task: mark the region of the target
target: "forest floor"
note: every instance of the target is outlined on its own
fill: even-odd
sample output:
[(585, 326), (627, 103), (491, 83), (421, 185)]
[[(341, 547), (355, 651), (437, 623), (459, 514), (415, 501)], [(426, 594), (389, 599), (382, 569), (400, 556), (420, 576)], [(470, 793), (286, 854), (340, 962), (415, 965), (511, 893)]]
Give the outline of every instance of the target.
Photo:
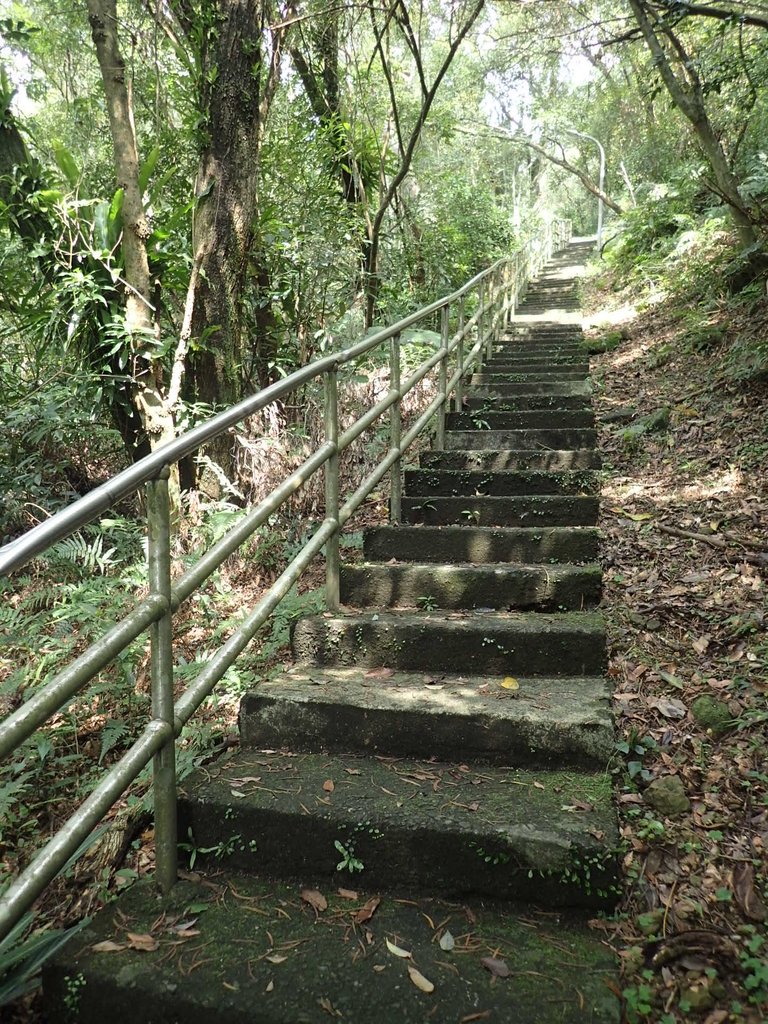
[[(768, 384), (735, 387), (724, 372), (724, 353), (734, 337), (768, 335), (768, 303), (764, 300), (748, 312), (722, 307), (718, 329), (691, 341), (680, 302), (662, 301), (636, 309), (602, 277), (585, 280), (584, 301), (595, 338), (619, 329), (625, 337), (616, 349), (592, 360), (604, 467), (602, 517), (605, 591), (618, 736), (613, 765), (624, 844), (625, 895), (614, 916), (593, 922), (622, 962), (621, 990), (626, 1024), (759, 1024), (768, 1018), (768, 967), (766, 849), (768, 841), (768, 768), (765, 737), (768, 646), (764, 625), (768, 535)], [(275, 580), (283, 554), (264, 552), (256, 559), (231, 559), (204, 600), (178, 622), (180, 651), (193, 666), (197, 651), (211, 640), (210, 622), (222, 631)], [(122, 884), (153, 869), (151, 827), (134, 832), (120, 862), (97, 868), (89, 861), (56, 887), (43, 911), (51, 924), (67, 924), (92, 911)], [(236, 712), (245, 677), (211, 707), (179, 757), (187, 771), (236, 741)], [(287, 653), (287, 625), (323, 583), (322, 564), (308, 575), (282, 622), (262, 643), (260, 672), (275, 670)], [(112, 712), (102, 701), (91, 715), (79, 718), (75, 738), (79, 757), (108, 764), (117, 749), (105, 751), (102, 734)], [(387, 503), (373, 500), (356, 519), (344, 557), (356, 557), (360, 528), (383, 520)], [(39, 1001), (33, 997), (2, 1011), (4, 1022), (40, 1024)], [(147, 657), (137, 667), (131, 700), (146, 696)], [(2, 859), (9, 871), (15, 858), (9, 847)]]
[(768, 386), (735, 387), (724, 371), (724, 350), (736, 335), (766, 336), (768, 305), (763, 298), (748, 313), (723, 305), (706, 337), (687, 335), (685, 306), (668, 300), (649, 304), (639, 313), (601, 279), (583, 289), (590, 335), (605, 337), (607, 325), (625, 336), (617, 348), (592, 360), (604, 471), (601, 519), (605, 584), (604, 611), (609, 623), (610, 670), (615, 686), (617, 796), (624, 842), (625, 896), (615, 918), (598, 924), (620, 956), (626, 1022), (760, 1023), (768, 1019), (768, 940), (766, 936), (766, 844), (768, 840), (768, 770), (765, 729), (768, 682), (768, 639), (764, 631), (768, 538)]

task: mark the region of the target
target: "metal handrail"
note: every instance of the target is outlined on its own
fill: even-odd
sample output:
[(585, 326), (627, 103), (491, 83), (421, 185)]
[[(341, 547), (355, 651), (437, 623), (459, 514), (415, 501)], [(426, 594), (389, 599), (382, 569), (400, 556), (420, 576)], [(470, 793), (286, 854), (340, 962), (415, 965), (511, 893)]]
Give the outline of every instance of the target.
[[(0, 897), (0, 939), (5, 937), (86, 840), (113, 804), (152, 760), (153, 766), (157, 882), (166, 893), (177, 878), (177, 850), (175, 738), (316, 556), (325, 547), (327, 608), (334, 611), (339, 605), (339, 533), (346, 522), (384, 477), (390, 473), (390, 519), (400, 521), (402, 455), (436, 415), (435, 445), (444, 445), (446, 411), (453, 393), (455, 409), (462, 409), (462, 378), (488, 356), (532, 278), (551, 255), (571, 237), (570, 221), (555, 221), (512, 258), (499, 260), (458, 290), (344, 350), (324, 356), (166, 444), (15, 541), (0, 548), (0, 574), (15, 571), (143, 485), (146, 489), (149, 594), (1, 724), (0, 757), (12, 753), (136, 638), (149, 629), (151, 641), (151, 718), (136, 741), (103, 776), (99, 784)], [(173, 583), (171, 579), (171, 512), (168, 488), (169, 467), (249, 416), (321, 376), (325, 384), (325, 441), (295, 470)], [(325, 473), (325, 519), (241, 624), (207, 662), (181, 696), (174, 702), (172, 616), (179, 606), (295, 492), (321, 467)], [(390, 386), (383, 398), (340, 434), (338, 407), (338, 367), (356, 360), (389, 342)], [(385, 456), (342, 504), (339, 489), (339, 454), (385, 413), (389, 413), (389, 448)], [(402, 382), (399, 344), (402, 331), (440, 312), (440, 347)], [(437, 366), (438, 394), (403, 436), (401, 428), (401, 400)], [(465, 297), (477, 291), (477, 311), (465, 318)], [(458, 330), (450, 336), (451, 310), (457, 309)], [(455, 372), (448, 374), (450, 357), (455, 357)]]

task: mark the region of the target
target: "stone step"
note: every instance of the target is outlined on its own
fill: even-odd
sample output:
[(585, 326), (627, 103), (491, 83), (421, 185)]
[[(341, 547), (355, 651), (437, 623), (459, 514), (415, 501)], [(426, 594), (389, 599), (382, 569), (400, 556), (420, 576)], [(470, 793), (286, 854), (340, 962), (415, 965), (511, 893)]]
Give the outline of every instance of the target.
[(540, 361), (536, 362), (522, 361), (506, 361), (495, 363), (485, 363), (479, 372), (488, 374), (509, 375), (514, 380), (518, 374), (534, 375), (542, 379), (546, 379), (553, 374), (561, 375), (565, 373), (580, 375), (582, 379), (589, 376), (589, 362), (579, 361), (560, 362), (554, 361)]
[(534, 395), (504, 396), (485, 388), (478, 394), (479, 389), (474, 389), (464, 398), (463, 407), (467, 411), (476, 410), (500, 411), (509, 410), (583, 409), (591, 409), (592, 397), (590, 392), (572, 395)]
[(470, 380), (470, 386), (479, 385), (499, 385), (515, 383), (524, 383), (528, 384), (553, 382), (570, 382), (585, 381), (588, 377), (588, 372), (583, 370), (559, 369), (550, 367), (549, 369), (529, 373), (513, 371), (498, 372), (482, 370), (471, 375)]
[(547, 906), (605, 907), (616, 879), (616, 834), (611, 795), (611, 776), (603, 769), (530, 770), (462, 763), (336, 754), (244, 750), (185, 779), (179, 809), (182, 836), (191, 830), (197, 850), (210, 850), (227, 837), (235, 839), (227, 847), (227, 871), (258, 872), (272, 878), (292, 879), (324, 889), (345, 883), (339, 863), (359, 862), (367, 887), (455, 897), (471, 892), (499, 899), (528, 899)]
[(496, 350), (494, 356), (483, 364), (486, 369), (502, 366), (537, 365), (553, 365), (567, 367), (575, 365), (580, 369), (585, 365), (589, 366), (589, 357), (585, 354), (584, 350), (564, 353), (558, 350), (543, 351), (537, 347), (526, 350), (512, 349)]
[(534, 610), (550, 611), (591, 609), (599, 603), (602, 590), (602, 574), (599, 565), (542, 565), (455, 564), (439, 566), (429, 563), (400, 562), (396, 564), (367, 562), (343, 565), (341, 569), (341, 603), (348, 606), (384, 608)]
[(583, 331), (580, 325), (571, 323), (565, 324), (555, 324), (539, 321), (534, 324), (523, 322), (512, 322), (502, 333), (502, 338), (534, 337), (539, 340), (546, 339), (561, 341), (577, 340), (583, 338)]
[(538, 470), (481, 471), (475, 470), (423, 468), (419, 469), (409, 469), (404, 472), (405, 493), (409, 495), (490, 496), (576, 494), (598, 494), (600, 490), (600, 479), (593, 470), (542, 471)]
[(473, 385), (467, 393), (470, 396), (484, 397), (490, 394), (497, 395), (501, 397), (537, 395), (558, 396), (583, 396), (591, 398), (592, 394), (592, 386), (589, 379), (573, 381), (546, 381), (536, 380), (528, 382), (506, 383), (493, 383), (482, 385)]
[[(49, 1022), (72, 1019), (73, 979), (78, 979), (76, 1019), (81, 1024), (196, 1024), (327, 1024), (334, 1019), (352, 1024), (416, 1024), (466, 1021), (488, 1010), (492, 1021), (530, 1024), (619, 1024), (619, 1002), (604, 982), (616, 967), (599, 934), (588, 928), (586, 914), (514, 910), (476, 900), (458, 905), (433, 898), (405, 899), (401, 889), (388, 894), (358, 888), (358, 877), (343, 873), (326, 886), (327, 908), (319, 913), (301, 898), (301, 884), (264, 881), (249, 876), (193, 875), (178, 884), (169, 897), (161, 900), (150, 878), (142, 880), (121, 895), (120, 907), (132, 933), (153, 936), (157, 949), (131, 949), (111, 903), (44, 968), (44, 1013)], [(513, 977), (500, 982), (482, 964), (484, 956), (506, 962)], [(408, 975), (411, 965), (435, 986), (431, 994), (420, 993)], [(388, 952), (386, 939), (411, 953), (410, 959), (401, 959)], [(443, 952), (438, 940), (448, 932), (455, 940), (454, 950)], [(93, 947), (106, 941), (117, 944), (118, 953), (94, 952)], [(546, 978), (546, 997), (542, 996), (541, 980)], [(335, 890), (347, 885), (345, 897)], [(484, 860), (474, 849), (476, 863)]]
[(402, 496), (402, 518), (404, 522), (440, 525), (468, 523), (483, 526), (583, 526), (596, 524), (599, 512), (599, 499), (595, 496), (568, 495), (496, 496), (454, 496), (423, 495), (419, 496)]
[(600, 533), (595, 527), (565, 528), (494, 528), (471, 526), (416, 527), (400, 525), (371, 528), (364, 532), (363, 553), (367, 560), (387, 561), (392, 560), (439, 563), (455, 561), (466, 563), (521, 563), (590, 562), (595, 560), (599, 551)]
[(299, 620), (292, 630), (292, 651), (296, 661), (323, 666), (406, 669), (441, 673), (461, 671), (474, 674), (483, 672), (498, 675), (602, 675), (606, 669), (605, 631), (602, 617), (595, 612), (533, 613), (420, 613), (387, 611), (318, 615)]
[(578, 355), (585, 355), (585, 342), (583, 336), (558, 338), (550, 336), (539, 336), (536, 332), (522, 334), (503, 336), (494, 350), (494, 355), (504, 351), (517, 352), (537, 352), (558, 353)]
[(503, 677), (438, 675), (387, 670), (329, 669), (295, 666), (280, 677), (261, 683), (242, 698), (239, 721), (242, 748), (287, 749), (297, 752), (334, 752), (418, 758), (426, 753), (443, 761), (453, 759), (460, 748), (464, 761), (526, 767), (580, 767), (604, 770), (613, 753), (614, 733), (610, 706), (611, 688), (606, 678), (572, 678), (520, 677), (516, 691), (502, 687)]
[(593, 409), (571, 410), (555, 407), (543, 410), (522, 410), (500, 411), (489, 410), (481, 414), (466, 412), (446, 414), (446, 430), (453, 431), (522, 429), (594, 427), (595, 417)]
[(512, 450), (497, 450), (429, 451), (421, 453), (419, 458), (421, 468), (455, 469), (474, 470), (485, 472), (492, 470), (500, 472), (529, 470), (550, 471), (597, 469), (601, 468), (601, 455), (596, 449), (568, 449), (564, 450), (524, 449)]
[(474, 431), (447, 431), (445, 437), (445, 450), (454, 450), (547, 449), (578, 449), (595, 447), (597, 440), (596, 430), (588, 428), (572, 428), (554, 429), (518, 429)]

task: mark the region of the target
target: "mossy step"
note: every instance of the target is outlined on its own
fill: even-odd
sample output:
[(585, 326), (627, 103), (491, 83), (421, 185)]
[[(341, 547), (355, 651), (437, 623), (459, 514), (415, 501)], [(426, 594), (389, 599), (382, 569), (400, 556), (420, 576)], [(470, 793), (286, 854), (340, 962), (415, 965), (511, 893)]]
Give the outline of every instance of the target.
[(536, 381), (524, 383), (493, 383), (486, 385), (474, 385), (467, 393), (468, 397), (475, 396), (480, 398), (490, 395), (496, 395), (502, 398), (508, 398), (512, 396), (583, 396), (591, 399), (592, 393), (592, 386), (589, 380), (579, 381)]
[(529, 364), (548, 364), (566, 367), (576, 364), (581, 368), (589, 365), (589, 360), (582, 348), (580, 352), (563, 352), (559, 348), (546, 351), (533, 347), (529, 350), (522, 350), (514, 348), (496, 350), (494, 355), (484, 363), (486, 368), (510, 365)]
[(597, 494), (600, 489), (600, 479), (593, 470), (571, 471), (547, 471), (531, 470), (509, 471), (478, 471), (459, 469), (424, 468), (419, 470), (409, 469), (404, 472), (405, 493), (409, 495), (423, 495), (427, 494), (451, 496), (469, 495), (506, 496), (516, 495)]
[(572, 410), (553, 407), (543, 410), (489, 410), (480, 415), (468, 412), (454, 413), (446, 413), (446, 430), (490, 430), (539, 428), (592, 427), (596, 420), (592, 409)]
[(503, 334), (494, 352), (536, 352), (540, 351), (553, 352), (562, 352), (567, 354), (579, 355), (584, 354), (584, 338), (581, 334), (560, 338), (556, 336), (546, 335), (542, 336), (536, 335), (517, 334), (510, 337)]
[(565, 324), (559, 324), (547, 323), (541, 320), (535, 323), (512, 322), (501, 335), (501, 339), (531, 338), (562, 341), (576, 340), (583, 337), (583, 330), (579, 325), (571, 323)]
[(518, 373), (535, 374), (548, 374), (554, 372), (582, 373), (587, 375), (589, 371), (589, 359), (550, 359), (540, 354), (531, 358), (521, 357), (509, 357), (501, 359), (492, 359), (483, 364), (481, 372), (499, 374), (514, 374)]
[(604, 769), (612, 756), (614, 739), (610, 708), (610, 686), (604, 678), (519, 678), (514, 692), (503, 687), (501, 677), (441, 675), (361, 669), (324, 669), (295, 666), (279, 678), (263, 682), (244, 696), (240, 710), (241, 746), (302, 751), (335, 751), (415, 757), (423, 756), (427, 745), (431, 757), (453, 759), (459, 750), (464, 760), (529, 767), (579, 766)]
[(599, 469), (601, 465), (601, 455), (596, 449), (539, 449), (478, 450), (432, 451), (420, 453), (419, 460), (422, 468), (477, 470), (483, 472), (491, 471), (536, 470), (548, 471)]
[(356, 607), (473, 609), (480, 608), (558, 611), (565, 609), (576, 610), (596, 606), (601, 599), (602, 575), (598, 565), (538, 565), (454, 564), (438, 566), (429, 563), (417, 564), (402, 562), (396, 565), (368, 562), (343, 565), (341, 571), (341, 600), (343, 604)]
[(596, 560), (599, 548), (600, 534), (595, 527), (565, 528), (508, 528), (468, 526), (432, 526), (417, 527), (401, 525), (370, 528), (364, 532), (363, 552), (365, 559), (385, 561), (392, 559), (407, 561), (441, 563), (453, 560), (476, 563), (512, 562), (517, 563), (588, 562)]
[(545, 448), (551, 450), (582, 449), (595, 447), (597, 442), (596, 430), (588, 428), (542, 429), (450, 431), (445, 432), (445, 450), (497, 450), (510, 449), (517, 450)]
[(608, 906), (615, 898), (611, 892), (616, 879), (616, 830), (611, 775), (601, 769), (517, 769), (487, 765), (338, 754), (261, 751), (247, 749), (187, 777), (181, 785), (179, 816), (182, 836), (191, 832), (199, 852), (225, 844), (227, 870), (301, 881), (322, 888), (340, 884), (338, 866), (344, 858), (361, 863), (367, 886), (454, 897), (472, 894), (531, 901), (548, 906)]
[(543, 613), (422, 612), (381, 611), (318, 615), (302, 619), (294, 624), (291, 638), (292, 652), (295, 660), (320, 666), (406, 669), (415, 671), (485, 673), (501, 675), (602, 675), (606, 669), (605, 628), (602, 617), (596, 612)]
[(488, 389), (482, 389), (482, 393), (478, 394), (479, 389), (474, 389), (464, 398), (463, 407), (469, 411), (476, 410), (503, 411), (507, 409), (515, 411), (557, 409), (592, 409), (592, 396), (590, 390), (580, 394), (562, 395), (531, 395), (505, 396)]
[[(142, 880), (105, 909), (44, 968), (44, 1011), (47, 1021), (109, 1024), (327, 1024), (334, 1019), (351, 1024), (452, 1024), (472, 1018), (519, 1024), (619, 1024), (616, 962), (583, 915), (516, 910), (481, 901), (458, 904), (425, 897), (415, 900), (358, 888), (358, 879), (337, 877), (326, 889), (327, 907), (319, 912), (301, 898), (301, 885), (257, 880), (248, 876), (192, 874), (163, 899), (149, 880)], [(435, 986), (431, 993), (420, 992), (408, 975), (411, 966)], [(484, 958), (505, 962), (510, 974), (499, 979), (483, 966)], [(126, 932), (151, 936), (152, 949), (130, 948)], [(390, 953), (386, 940), (412, 954), (407, 961)], [(93, 947), (105, 942), (116, 943), (117, 953), (96, 952)], [(441, 948), (449, 937), (456, 943), (450, 951)], [(348, 891), (343, 897), (335, 890), (346, 885)]]
[(403, 496), (401, 504), (403, 522), (436, 525), (470, 523), (482, 526), (586, 526), (596, 524), (599, 511), (599, 499), (595, 496), (574, 495), (470, 496), (446, 496), (426, 494)]
[(472, 374), (470, 380), (470, 385), (485, 385), (513, 383), (557, 382), (580, 381), (585, 379), (588, 375), (588, 370), (564, 370), (550, 367), (548, 370), (536, 371), (529, 373), (513, 371), (500, 372), (488, 371), (484, 369)]

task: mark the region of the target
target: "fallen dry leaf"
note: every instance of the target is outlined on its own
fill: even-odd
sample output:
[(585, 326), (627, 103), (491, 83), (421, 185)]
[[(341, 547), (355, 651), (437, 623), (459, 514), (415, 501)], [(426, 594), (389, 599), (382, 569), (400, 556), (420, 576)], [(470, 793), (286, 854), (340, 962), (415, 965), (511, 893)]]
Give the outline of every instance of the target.
[(410, 959), (412, 953), (392, 943), (389, 939), (385, 938), (386, 945), (390, 953), (400, 958)]
[(367, 901), (365, 905), (356, 913), (353, 919), (355, 923), (359, 924), (364, 923), (372, 918), (381, 901), (380, 897), (373, 897)]
[(339, 888), (337, 892), (339, 896), (345, 899), (352, 900), (357, 900), (359, 897), (357, 892), (355, 891), (344, 888)]
[(490, 972), (493, 977), (505, 978), (509, 976), (510, 970), (507, 964), (504, 960), (492, 957), (484, 957), (479, 961), (483, 967)]
[(133, 949), (144, 952), (151, 952), (157, 950), (159, 943), (150, 933), (139, 934), (127, 932), (128, 945)]
[(335, 789), (335, 784), (330, 778), (323, 783), (323, 789), (325, 792), (332, 793)]
[(312, 907), (318, 912), (322, 912), (326, 910), (328, 905), (326, 898), (317, 890), (307, 889), (302, 889), (300, 893), (301, 899)]
[(412, 965), (408, 965), (408, 975), (413, 984), (421, 991), (428, 994), (433, 992), (435, 987), (434, 984), (427, 979), (414, 967)]
[(371, 669), (365, 673), (365, 678), (378, 678), (383, 679), (392, 677), (394, 674), (394, 670), (382, 667)]
[(519, 684), (518, 680), (513, 677), (509, 676), (502, 679), (501, 685), (503, 688), (515, 691), (519, 689)]
[(275, 954), (265, 957), (267, 961), (275, 965), (280, 964), (284, 962), (288, 959), (285, 955)]
[(440, 948), (445, 951), (452, 951), (455, 945), (455, 940), (451, 932), (446, 929), (440, 937), (439, 942)]
[(766, 920), (768, 916), (768, 910), (755, 890), (754, 879), (754, 870), (751, 863), (739, 863), (733, 869), (733, 888), (736, 901), (744, 916), (750, 920), (761, 922)]
[(96, 944), (91, 947), (92, 951), (99, 953), (116, 952), (124, 950), (126, 947), (125, 945), (111, 940), (105, 940)]
[(492, 1010), (487, 1010), (469, 1014), (460, 1019), (460, 1024), (470, 1024), (477, 1021), (490, 1019)]

